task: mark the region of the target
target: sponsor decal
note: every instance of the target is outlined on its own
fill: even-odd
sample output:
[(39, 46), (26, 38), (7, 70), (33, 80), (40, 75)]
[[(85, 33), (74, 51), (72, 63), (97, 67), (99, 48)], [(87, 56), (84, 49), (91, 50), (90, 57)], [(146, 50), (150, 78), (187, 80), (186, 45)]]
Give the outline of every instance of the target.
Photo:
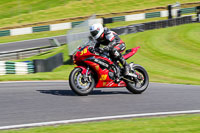
[(119, 52), (117, 51), (116, 50), (114, 54), (117, 58), (119, 56)]
[(97, 59), (96, 59), (93, 61), (99, 64), (108, 68), (109, 66), (109, 65)]
[(123, 50), (121, 51), (125, 50), (125, 48), (124, 46), (121, 50)]
[(111, 82), (108, 83), (107, 86), (112, 86), (114, 84), (112, 80)]
[(103, 86), (106, 86), (107, 82), (103, 82)]
[(99, 71), (99, 66), (95, 66), (96, 71)]
[(121, 86), (125, 86), (125, 83), (124, 82), (121, 82), (117, 85), (120, 87)]

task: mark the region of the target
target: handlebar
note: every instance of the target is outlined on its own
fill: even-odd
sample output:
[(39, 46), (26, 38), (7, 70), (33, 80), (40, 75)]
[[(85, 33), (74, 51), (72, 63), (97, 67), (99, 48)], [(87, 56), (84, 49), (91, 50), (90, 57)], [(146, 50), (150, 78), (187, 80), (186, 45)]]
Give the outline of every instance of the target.
[(95, 48), (91, 46), (87, 49), (92, 53), (97, 53), (102, 56), (107, 57), (109, 57), (109, 53), (103, 50), (103, 48), (96, 48), (95, 50)]

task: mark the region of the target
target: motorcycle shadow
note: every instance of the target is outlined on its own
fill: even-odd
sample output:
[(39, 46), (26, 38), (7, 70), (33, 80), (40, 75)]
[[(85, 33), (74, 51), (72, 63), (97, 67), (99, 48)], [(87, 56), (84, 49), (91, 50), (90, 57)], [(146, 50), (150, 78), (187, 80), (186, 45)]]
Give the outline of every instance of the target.
[[(39, 92), (44, 94), (48, 94), (60, 96), (77, 96), (73, 91), (69, 90), (36, 90)], [(130, 92), (124, 91), (109, 91), (97, 90), (93, 90), (92, 93), (88, 94), (91, 95), (107, 95), (122, 94), (131, 94)]]

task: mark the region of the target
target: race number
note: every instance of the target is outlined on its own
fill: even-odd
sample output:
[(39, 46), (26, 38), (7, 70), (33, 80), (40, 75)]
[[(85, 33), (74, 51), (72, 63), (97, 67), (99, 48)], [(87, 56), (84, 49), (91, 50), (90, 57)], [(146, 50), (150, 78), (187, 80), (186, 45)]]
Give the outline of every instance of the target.
[(102, 81), (106, 80), (107, 76), (108, 75), (101, 75), (100, 80)]
[(82, 50), (80, 55), (82, 55), (86, 53), (87, 53), (87, 48), (83, 49), (85, 50)]

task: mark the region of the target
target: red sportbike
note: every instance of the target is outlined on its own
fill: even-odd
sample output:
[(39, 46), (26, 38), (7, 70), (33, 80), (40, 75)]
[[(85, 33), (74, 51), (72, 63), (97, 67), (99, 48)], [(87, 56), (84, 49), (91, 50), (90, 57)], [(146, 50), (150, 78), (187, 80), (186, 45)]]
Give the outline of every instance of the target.
[[(141, 66), (137, 64), (131, 63), (129, 64), (130, 68), (130, 70), (129, 75), (124, 76), (123, 73), (124, 73), (124, 69), (120, 66), (118, 61), (112, 60), (109, 57), (109, 53), (103, 52), (97, 52), (95, 51), (93, 45), (92, 47), (89, 43), (84, 46), (80, 46), (73, 55), (73, 58), (74, 64), (78, 65), (71, 71), (69, 78), (69, 83), (72, 90), (78, 95), (84, 96), (90, 94), (88, 93), (92, 92), (93, 88), (97, 88), (108, 87), (106, 88), (115, 87), (125, 87), (131, 92), (134, 94), (140, 94), (146, 90), (148, 86), (149, 82), (149, 78), (147, 73), (145, 69)], [(127, 59), (134, 55), (140, 47), (138, 47), (127, 50), (123, 56), (126, 60)], [(119, 73), (118, 77), (117, 73)]]

